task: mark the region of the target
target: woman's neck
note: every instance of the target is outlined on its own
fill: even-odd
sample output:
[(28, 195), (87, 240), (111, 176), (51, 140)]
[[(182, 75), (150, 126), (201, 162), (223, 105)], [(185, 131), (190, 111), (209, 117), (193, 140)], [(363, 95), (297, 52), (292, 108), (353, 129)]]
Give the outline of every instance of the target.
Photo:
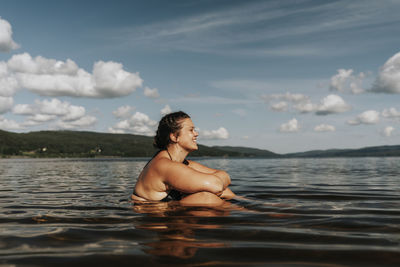
[(179, 145), (172, 144), (168, 146), (166, 150), (171, 160), (177, 162), (183, 162), (189, 152), (188, 152), (180, 147)]

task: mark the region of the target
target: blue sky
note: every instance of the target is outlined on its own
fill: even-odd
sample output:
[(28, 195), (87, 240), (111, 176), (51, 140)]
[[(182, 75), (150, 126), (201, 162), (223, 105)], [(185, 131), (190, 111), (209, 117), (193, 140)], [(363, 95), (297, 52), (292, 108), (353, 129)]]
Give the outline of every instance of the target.
[(200, 133), (199, 142), (208, 145), (225, 145), (255, 147), (282, 153), (334, 148), (356, 148), (368, 146), (400, 144), (400, 17), (400, 1), (234, 1), (230, 0), (170, 1), (20, 1), (2, 0), (0, 4), (0, 129), (16, 132), (25, 132), (41, 130), (76, 130), (153, 135), (158, 121), (165, 112), (182, 110), (190, 114)]

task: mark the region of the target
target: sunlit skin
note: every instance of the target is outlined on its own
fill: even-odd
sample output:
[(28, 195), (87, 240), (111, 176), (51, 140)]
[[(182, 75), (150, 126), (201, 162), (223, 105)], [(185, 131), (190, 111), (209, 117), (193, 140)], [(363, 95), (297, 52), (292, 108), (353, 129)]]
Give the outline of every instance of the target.
[(178, 133), (170, 134), (171, 143), (167, 146), (167, 150), (162, 151), (155, 157), (150, 162), (142, 171), (139, 176), (132, 197), (133, 201), (159, 201), (166, 197), (171, 189), (175, 189), (188, 195), (179, 202), (183, 205), (224, 205), (223, 199), (230, 199), (236, 196), (228, 187), (231, 182), (230, 176), (225, 171), (213, 169), (205, 166), (197, 162), (189, 160), (189, 165), (181, 164), (189, 153), (198, 149), (197, 140), (198, 134), (192, 121), (189, 117), (180, 121), (181, 129)]

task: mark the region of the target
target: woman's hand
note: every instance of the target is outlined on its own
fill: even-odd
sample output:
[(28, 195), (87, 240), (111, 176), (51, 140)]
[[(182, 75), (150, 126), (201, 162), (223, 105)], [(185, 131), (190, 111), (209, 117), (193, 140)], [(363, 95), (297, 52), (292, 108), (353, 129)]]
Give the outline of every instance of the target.
[(235, 198), (237, 196), (228, 188), (226, 188), (219, 197), (225, 199), (229, 199), (227, 200)]

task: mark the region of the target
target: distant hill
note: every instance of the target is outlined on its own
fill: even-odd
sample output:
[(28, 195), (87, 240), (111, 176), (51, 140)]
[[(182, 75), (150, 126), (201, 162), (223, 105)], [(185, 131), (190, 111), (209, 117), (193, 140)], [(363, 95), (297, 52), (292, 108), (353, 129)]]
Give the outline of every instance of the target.
[(295, 158), (302, 157), (396, 157), (400, 156), (400, 145), (396, 145), (392, 146), (379, 146), (369, 147), (358, 149), (341, 149), (321, 150), (309, 151), (305, 152), (285, 154), (284, 157), (297, 157)]
[[(115, 134), (79, 131), (42, 131), (26, 133), (14, 133), (0, 130), (0, 157), (10, 157), (14, 156), (23, 157), (150, 157), (157, 151), (152, 145), (153, 141), (152, 137), (128, 134)], [(395, 157), (400, 156), (400, 145), (394, 146), (383, 146), (369, 147), (358, 149), (343, 149), (317, 150), (297, 153), (281, 154), (277, 154), (267, 150), (245, 147), (221, 146), (215, 146), (211, 147), (203, 145), (199, 145), (199, 150), (189, 154), (193, 157), (234, 157), (257, 158), (307, 158), (314, 157), (318, 158), (325, 157)]]
[[(138, 157), (150, 157), (157, 151), (152, 145), (153, 141), (152, 137), (128, 134), (114, 134), (90, 132), (70, 131), (44, 131), (25, 133), (14, 133), (0, 130), (0, 156), (5, 157), (15, 156), (34, 157)], [(247, 148), (211, 147), (199, 145), (199, 150), (190, 154), (194, 157), (202, 157), (206, 156), (213, 157), (265, 157), (275, 154), (270, 151)]]
[(244, 147), (221, 146), (214, 146), (211, 148), (226, 151), (238, 153), (239, 158), (240, 157), (253, 157), (272, 158), (281, 157), (282, 155), (277, 154), (267, 150), (263, 150), (254, 148)]
[(144, 157), (151, 156), (155, 150), (152, 146), (152, 139), (148, 137), (135, 135), (123, 134), (112, 134), (89, 132), (67, 131), (45, 131), (25, 133), (13, 133), (0, 131), (0, 154), (4, 155), (13, 156), (44, 157), (91, 157), (100, 155), (105, 156), (128, 157)]

